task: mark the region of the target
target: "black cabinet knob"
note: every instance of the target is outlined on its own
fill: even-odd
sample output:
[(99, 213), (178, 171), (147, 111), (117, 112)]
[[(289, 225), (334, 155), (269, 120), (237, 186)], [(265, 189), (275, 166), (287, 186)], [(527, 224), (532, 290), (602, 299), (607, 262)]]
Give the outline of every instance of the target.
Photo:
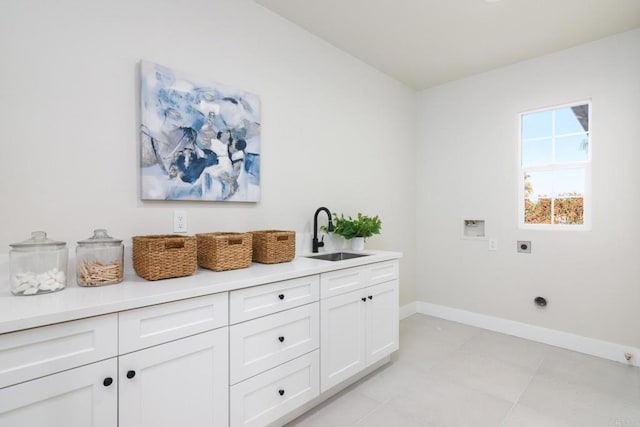
[(283, 396), (285, 393), (286, 392), (282, 389), (279, 389), (278, 392), (280, 396)]
[(134, 370), (130, 370), (126, 373), (126, 377), (129, 379), (131, 379), (135, 377), (136, 373)]
[(106, 387), (110, 386), (113, 383), (113, 379), (110, 377), (106, 377), (103, 381), (103, 385)]
[(368, 296), (368, 299), (371, 300), (372, 300), (373, 296)]
[(278, 339), (281, 343), (284, 342), (285, 338), (284, 336), (279, 336)]
[(361, 298), (362, 301), (365, 302), (366, 302), (366, 297)]
[(284, 300), (285, 297), (284, 294), (279, 294), (278, 297), (280, 300)]

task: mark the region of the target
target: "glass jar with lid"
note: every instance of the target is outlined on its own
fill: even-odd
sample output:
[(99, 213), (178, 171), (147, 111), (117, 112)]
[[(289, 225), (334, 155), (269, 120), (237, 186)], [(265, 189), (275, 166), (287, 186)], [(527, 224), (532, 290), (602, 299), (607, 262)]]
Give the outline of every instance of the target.
[(32, 237), (22, 242), (11, 244), (11, 249), (9, 254), (10, 262), (10, 290), (15, 295), (33, 295), (58, 291), (66, 288), (67, 274), (68, 250), (65, 242), (48, 239), (46, 233), (42, 231), (32, 232)]
[(98, 286), (119, 283), (123, 280), (123, 262), (124, 248), (122, 240), (116, 239), (108, 235), (106, 229), (96, 229), (93, 236), (87, 239), (78, 242), (76, 249), (77, 283), (81, 286)]

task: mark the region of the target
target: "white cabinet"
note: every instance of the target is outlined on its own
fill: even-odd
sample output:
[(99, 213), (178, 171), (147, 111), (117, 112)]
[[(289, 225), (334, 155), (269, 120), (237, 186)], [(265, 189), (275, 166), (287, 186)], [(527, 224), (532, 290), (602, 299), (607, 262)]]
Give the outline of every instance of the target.
[(117, 356), (117, 314), (110, 314), (32, 329), (0, 335), (0, 388), (97, 361)]
[(288, 280), (232, 291), (229, 298), (230, 324), (234, 324), (306, 304), (319, 300), (319, 275), (314, 275)]
[[(388, 262), (350, 269), (330, 273), (330, 281), (321, 277), (321, 285), (326, 284), (329, 290), (325, 295), (335, 295), (321, 300), (321, 393), (326, 391), (356, 374), (368, 366), (382, 359), (398, 349), (399, 342), (398, 303), (398, 275), (397, 262)], [(357, 288), (341, 294), (340, 290)], [(321, 289), (322, 296), (325, 289)]]
[(321, 301), (321, 369), (322, 375), (321, 388), (323, 392), (346, 379), (357, 373), (366, 367), (366, 338), (365, 334), (366, 328), (366, 297), (361, 290), (357, 290)]
[(277, 420), (284, 415), (308, 402), (319, 394), (319, 374), (318, 351), (316, 350), (235, 385), (231, 387), (231, 426), (248, 426), (255, 427), (267, 425)]
[(316, 349), (319, 345), (319, 304), (316, 302), (261, 318), (238, 324), (230, 327), (230, 367), (231, 371), (230, 382), (234, 384), (247, 378)]
[(229, 365), (228, 350), (228, 293), (222, 293), (162, 304), (101, 316), (0, 335), (0, 427), (96, 427), (113, 427), (228, 426)]
[(130, 310), (119, 313), (119, 353), (123, 354), (139, 349), (148, 347), (228, 325), (228, 293), (219, 293), (210, 295)]
[(141, 308), (120, 313), (119, 330), (120, 351), (119, 364), (119, 427), (168, 427), (180, 425), (197, 426), (228, 426), (228, 327), (219, 327), (228, 323), (228, 293), (220, 293), (201, 297)]
[(272, 423), (318, 396), (320, 379), (318, 347), (320, 342), (319, 320), (319, 277), (315, 275), (234, 291), (230, 295), (230, 319), (233, 324), (229, 327), (230, 377), (230, 426), (262, 426)]
[(113, 427), (117, 425), (117, 361), (115, 357), (104, 361), (94, 363), (0, 389), (0, 427)]
[[(398, 348), (398, 261), (394, 259), (341, 269), (339, 263), (321, 264), (323, 273), (313, 274), (320, 267), (306, 268), (307, 260), (293, 270), (286, 267), (265, 284), (238, 289), (239, 279), (229, 272), (233, 290), (172, 301), (165, 296), (132, 303), (133, 297), (113, 302), (121, 310), (89, 318), (65, 317), (65, 322), (0, 334), (0, 427), (165, 427), (182, 426), (209, 427), (278, 425), (306, 406), (335, 392), (339, 383), (345, 384), (370, 365), (384, 358)], [(250, 274), (251, 284), (261, 282)], [(278, 276), (288, 280), (273, 281)]]
[(135, 427), (142, 426), (155, 427), (194, 426), (228, 426), (228, 331), (225, 327), (127, 354), (119, 358), (119, 427)]
[(366, 295), (367, 299), (366, 306), (366, 358), (367, 366), (398, 350), (399, 344), (399, 321), (398, 280), (394, 280), (366, 288)]

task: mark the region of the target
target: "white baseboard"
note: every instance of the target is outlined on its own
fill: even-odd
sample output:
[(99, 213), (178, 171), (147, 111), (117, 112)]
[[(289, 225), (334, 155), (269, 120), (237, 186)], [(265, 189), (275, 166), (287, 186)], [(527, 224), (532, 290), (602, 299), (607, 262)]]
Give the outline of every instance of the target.
[[(582, 353), (635, 366), (640, 366), (640, 348), (633, 347), (582, 336), (574, 334), (524, 323), (463, 310), (435, 304), (417, 301), (417, 302), (408, 304), (400, 308), (400, 319), (404, 318), (414, 313), (420, 313), (514, 336)], [(630, 352), (633, 356), (630, 361), (626, 361), (625, 354)]]
[(406, 305), (400, 307), (399, 314), (399, 319), (401, 320), (413, 314), (417, 313), (417, 302), (413, 302)]

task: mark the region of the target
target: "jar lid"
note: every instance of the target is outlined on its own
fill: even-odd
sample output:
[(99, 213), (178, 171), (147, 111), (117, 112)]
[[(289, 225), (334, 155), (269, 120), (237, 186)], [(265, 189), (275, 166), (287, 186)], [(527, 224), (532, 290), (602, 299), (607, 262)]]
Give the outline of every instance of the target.
[(46, 232), (42, 231), (36, 231), (31, 233), (31, 238), (21, 242), (10, 244), (11, 247), (16, 248), (26, 248), (49, 247), (62, 247), (66, 246), (66, 242), (52, 240), (47, 238)]
[(108, 235), (106, 229), (96, 229), (93, 236), (87, 239), (76, 242), (80, 245), (93, 245), (116, 246), (122, 244), (122, 240), (114, 238)]

